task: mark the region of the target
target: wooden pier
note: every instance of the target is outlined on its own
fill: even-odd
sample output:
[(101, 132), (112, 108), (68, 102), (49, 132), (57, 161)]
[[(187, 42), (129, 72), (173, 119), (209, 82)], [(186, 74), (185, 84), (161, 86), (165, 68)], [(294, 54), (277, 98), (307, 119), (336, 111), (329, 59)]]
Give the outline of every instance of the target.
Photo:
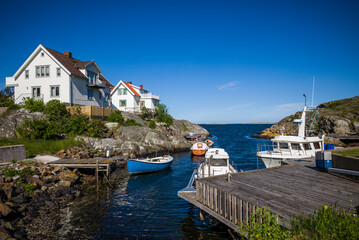
[(349, 209), (353, 207), (359, 206), (359, 183), (339, 176), (330, 174), (319, 170), (315, 168), (313, 163), (308, 164), (296, 164), (267, 169), (232, 174), (229, 182), (226, 175), (205, 178), (196, 180), (196, 192), (178, 192), (178, 196), (193, 204), (222, 222), (232, 229), (237, 231), (240, 224), (249, 222), (250, 214), (254, 214), (257, 208), (266, 206), (270, 207), (272, 214), (278, 214), (277, 222), (283, 220), (283, 224), (286, 228), (290, 228), (290, 219), (301, 214), (305, 215), (312, 214), (323, 206), (336, 204), (337, 208), (342, 209)]
[(98, 171), (99, 172), (104, 172), (108, 177), (112, 170), (116, 168), (116, 163), (117, 159), (98, 158), (93, 158), (91, 159), (62, 159), (51, 162), (50, 165), (59, 166), (63, 166), (69, 168), (83, 168), (94, 169)]

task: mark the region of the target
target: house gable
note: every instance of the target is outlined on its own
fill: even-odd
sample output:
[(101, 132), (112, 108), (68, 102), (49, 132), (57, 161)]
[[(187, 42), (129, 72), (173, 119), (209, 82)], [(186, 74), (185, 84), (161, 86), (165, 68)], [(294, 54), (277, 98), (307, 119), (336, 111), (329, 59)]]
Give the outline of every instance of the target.
[(121, 86), (122, 87), (123, 87), (127, 89), (131, 94), (131, 95), (135, 96), (140, 97), (140, 94), (131, 86), (132, 85), (121, 80), (120, 81), (111, 92), (111, 96), (115, 94)]
[(45, 54), (51, 59), (63, 70), (69, 75), (72, 73), (48, 51), (45, 47), (40, 44), (27, 59), (17, 71), (14, 75), (13, 77), (15, 81), (23, 72), (30, 64), (36, 57), (40, 56), (41, 53)]

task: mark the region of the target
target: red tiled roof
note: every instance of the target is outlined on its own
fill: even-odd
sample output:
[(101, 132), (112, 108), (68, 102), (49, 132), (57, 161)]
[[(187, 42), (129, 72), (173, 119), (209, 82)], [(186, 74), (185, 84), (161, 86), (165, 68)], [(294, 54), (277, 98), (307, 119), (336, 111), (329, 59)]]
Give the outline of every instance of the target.
[(123, 82), (133, 94), (140, 97), (140, 96), (137, 92), (137, 91), (133, 89), (133, 88), (129, 83)]

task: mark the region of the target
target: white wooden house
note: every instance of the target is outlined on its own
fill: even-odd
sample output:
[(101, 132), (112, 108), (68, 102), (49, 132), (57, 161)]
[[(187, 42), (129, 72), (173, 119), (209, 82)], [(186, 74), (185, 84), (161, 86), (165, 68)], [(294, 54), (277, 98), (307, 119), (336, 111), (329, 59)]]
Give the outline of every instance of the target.
[(141, 112), (142, 107), (146, 107), (147, 109), (154, 110), (160, 100), (158, 95), (154, 95), (147, 90), (143, 88), (143, 85), (137, 86), (133, 85), (132, 82), (125, 82), (121, 80), (111, 91), (111, 99), (112, 105), (121, 111), (124, 111), (136, 113)]
[(110, 88), (114, 86), (103, 76), (101, 70), (94, 60), (88, 61), (83, 61), (73, 58), (71, 52), (67, 52), (61, 53), (43, 46), (40, 44), (17, 71), (12, 77), (6, 77), (6, 87), (14, 87), (14, 99), (16, 104), (22, 104), (25, 97), (33, 97), (36, 99), (42, 99), (45, 103), (53, 99), (57, 99), (68, 105), (75, 105), (94, 106), (107, 107), (111, 106), (110, 97)]

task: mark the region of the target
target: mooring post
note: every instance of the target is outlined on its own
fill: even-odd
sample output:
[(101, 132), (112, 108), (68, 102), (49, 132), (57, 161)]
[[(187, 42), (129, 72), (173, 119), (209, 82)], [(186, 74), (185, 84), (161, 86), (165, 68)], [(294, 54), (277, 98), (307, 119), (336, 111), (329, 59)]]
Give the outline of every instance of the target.
[(99, 163), (97, 159), (96, 161), (96, 174), (97, 188), (98, 190), (98, 186), (99, 174)]
[(203, 221), (205, 220), (202, 210), (200, 210), (200, 220)]

